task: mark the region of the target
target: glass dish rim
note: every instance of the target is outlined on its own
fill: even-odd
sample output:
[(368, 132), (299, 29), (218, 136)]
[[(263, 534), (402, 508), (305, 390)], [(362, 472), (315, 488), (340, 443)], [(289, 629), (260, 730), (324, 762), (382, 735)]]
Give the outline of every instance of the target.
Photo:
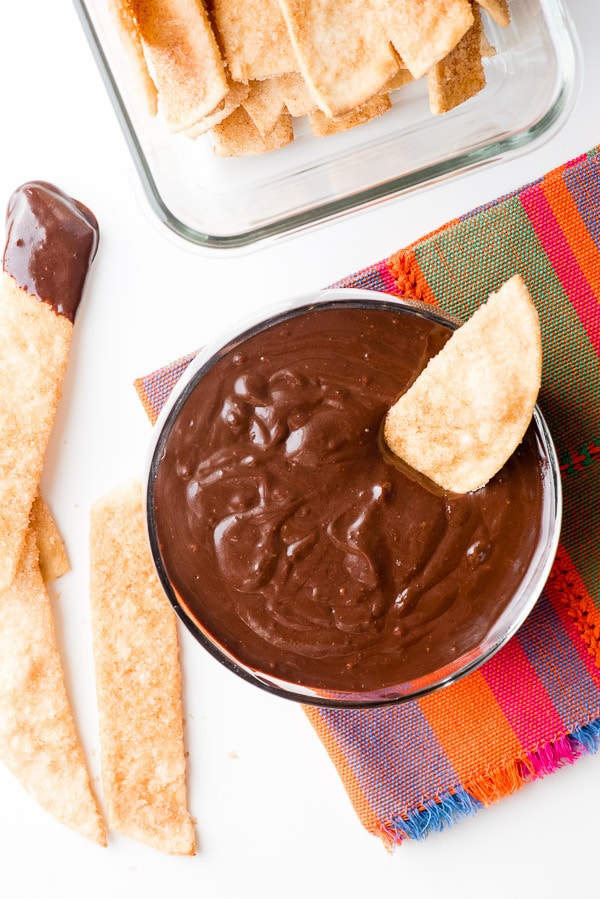
[(549, 516), (550, 528), (546, 542), (527, 574), (526, 579), (494, 625), (496, 630), (520, 597), (527, 594), (517, 614), (513, 615), (501, 634), (491, 645), (458, 668), (410, 692), (385, 696), (386, 691), (396, 690), (407, 685), (395, 685), (384, 690), (346, 696), (340, 694), (321, 696), (314, 689), (270, 680), (265, 673), (251, 669), (240, 662), (197, 624), (180, 603), (162, 561), (156, 530), (153, 497), (154, 477), (167, 434), (190, 393), (208, 365), (233, 344), (291, 314), (299, 314), (312, 308), (326, 304), (390, 307), (402, 312), (418, 315), (453, 328), (460, 326), (461, 321), (450, 313), (424, 303), (376, 291), (352, 288), (332, 288), (311, 292), (273, 304), (225, 330), (202, 348), (188, 366), (171, 392), (154, 426), (143, 477), (144, 520), (153, 562), (160, 582), (176, 614), (197, 642), (225, 667), (244, 680), (275, 696), (313, 707), (348, 709), (361, 709), (400, 705), (423, 697), (458, 681), (479, 668), (502, 648), (523, 624), (540, 597), (556, 555), (561, 531), (563, 504), (559, 462), (548, 426), (538, 405), (533, 410), (536, 432), (548, 459), (548, 468), (545, 479), (544, 511)]
[(574, 103), (581, 80), (577, 61), (582, 55), (576, 53), (577, 36), (567, 9), (562, 0), (539, 0), (540, 9), (551, 18), (555, 27), (566, 35), (569, 54), (569, 66), (554, 102), (540, 118), (521, 130), (478, 147), (457, 152), (447, 159), (437, 161), (417, 170), (365, 187), (341, 197), (321, 202), (307, 210), (282, 216), (267, 224), (225, 235), (209, 234), (187, 225), (172, 213), (161, 195), (150, 165), (143, 150), (123, 97), (108, 61), (97, 30), (88, 9), (88, 0), (73, 0), (76, 10), (123, 133), (147, 203), (159, 222), (173, 235), (196, 249), (210, 251), (248, 251), (259, 247), (272, 240), (290, 237), (307, 229), (322, 226), (337, 218), (365, 210), (382, 202), (398, 199), (403, 195), (427, 189), (451, 177), (458, 177), (486, 165), (501, 161), (507, 155), (515, 156), (550, 138), (553, 131), (569, 113)]

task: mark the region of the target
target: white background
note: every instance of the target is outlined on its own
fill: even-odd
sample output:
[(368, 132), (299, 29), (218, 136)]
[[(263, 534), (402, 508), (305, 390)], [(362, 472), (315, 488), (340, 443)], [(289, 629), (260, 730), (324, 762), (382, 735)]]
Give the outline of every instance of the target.
[[(67, 0), (2, 0), (0, 7), (0, 203), (25, 179), (49, 179), (90, 206), (100, 221), (103, 239), (78, 320), (64, 393), (42, 484), (68, 545), (73, 571), (58, 584), (55, 607), (58, 634), (75, 712), (97, 791), (101, 792), (88, 600), (88, 513), (95, 498), (142, 469), (150, 431), (131, 381), (192, 349), (252, 310), (285, 296), (318, 288), (381, 258), (460, 213), (524, 183), (600, 142), (600, 9), (588, 0), (567, 1), (579, 34), (584, 64), (584, 85), (573, 113), (558, 135), (526, 155), (238, 258), (208, 257), (182, 246), (159, 229), (144, 205), (128, 151), (73, 7)], [(597, 851), (600, 798), (600, 757), (586, 758), (424, 843), (406, 843), (391, 856), (360, 826), (333, 767), (299, 707), (275, 699), (236, 679), (182, 635), (191, 809), (198, 823), (199, 853), (193, 858), (170, 858), (112, 833), (106, 850), (86, 842), (40, 810), (0, 765), (0, 895), (5, 899), (44, 897), (157, 897), (166, 895), (224, 897), (385, 896), (558, 896), (567, 891), (598, 892), (592, 878)]]

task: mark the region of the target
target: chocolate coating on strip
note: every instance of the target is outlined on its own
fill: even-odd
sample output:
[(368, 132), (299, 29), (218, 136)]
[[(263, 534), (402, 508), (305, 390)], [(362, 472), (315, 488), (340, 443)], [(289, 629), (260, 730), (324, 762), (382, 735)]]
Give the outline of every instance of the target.
[(386, 411), (444, 344), (452, 332), (441, 324), (390, 309), (335, 306), (305, 310), (231, 345), (205, 370), (181, 406), (160, 450), (152, 498), (160, 556), (180, 605), (195, 622), (245, 665), (292, 683), (333, 691), (373, 691), (425, 678), (476, 649), (509, 604), (531, 562), (542, 533), (543, 475), (547, 461), (532, 430), (502, 470), (483, 489), (462, 496), (426, 483), (385, 449), (380, 432)]
[(6, 242), (3, 259), (3, 269), (14, 278), (18, 285), (32, 295), (52, 306), (56, 312), (73, 322), (80, 303), (88, 272), (97, 250), (99, 235), (98, 221), (88, 208), (53, 185), (42, 181), (30, 181), (16, 189), (9, 200), (6, 218)]

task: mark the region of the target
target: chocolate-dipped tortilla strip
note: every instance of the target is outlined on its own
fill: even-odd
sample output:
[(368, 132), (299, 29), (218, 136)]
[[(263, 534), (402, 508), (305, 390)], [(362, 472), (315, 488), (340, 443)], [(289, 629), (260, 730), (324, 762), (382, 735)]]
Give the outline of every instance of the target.
[(28, 182), (16, 190), (8, 204), (6, 242), (0, 286), (0, 590), (12, 583), (29, 523), (29, 516), (41, 475), (45, 453), (54, 421), (66, 367), (73, 325), (90, 265), (98, 245), (98, 224), (89, 209), (46, 182)]

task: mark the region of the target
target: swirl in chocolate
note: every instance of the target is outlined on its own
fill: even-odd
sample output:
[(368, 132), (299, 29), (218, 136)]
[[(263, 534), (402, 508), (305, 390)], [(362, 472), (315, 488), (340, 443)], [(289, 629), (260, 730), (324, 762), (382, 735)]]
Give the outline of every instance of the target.
[(99, 232), (97, 220), (89, 209), (51, 184), (40, 181), (33, 181), (22, 185), (12, 195), (8, 204), (6, 223), (6, 242), (3, 260), (3, 269), (14, 278), (18, 285), (37, 298), (50, 304), (56, 312), (73, 322), (81, 299), (86, 278), (98, 246)]
[(153, 490), (153, 505), (162, 562), (184, 610), (242, 663), (293, 683), (333, 691), (370, 691), (423, 678), (477, 647), (509, 602), (529, 564), (540, 537), (544, 458), (531, 432), (501, 472), (485, 488), (468, 495), (450, 494), (425, 483), (384, 450), (379, 434), (386, 411), (449, 337), (448, 327), (390, 308), (360, 308), (336, 303), (293, 314), (235, 344), (205, 370), (181, 406), (162, 447)]

